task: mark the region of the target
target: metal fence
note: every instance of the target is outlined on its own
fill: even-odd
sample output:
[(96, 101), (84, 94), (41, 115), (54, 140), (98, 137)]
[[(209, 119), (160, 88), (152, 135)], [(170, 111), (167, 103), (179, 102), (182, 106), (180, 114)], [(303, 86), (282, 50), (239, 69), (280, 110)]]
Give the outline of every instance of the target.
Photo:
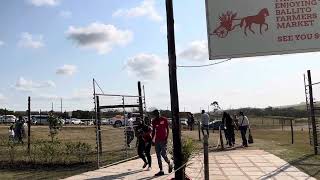
[(318, 154), (320, 141), (320, 107), (319, 102), (320, 98), (319, 93), (320, 91), (314, 91), (319, 89), (320, 82), (312, 82), (311, 72), (309, 69), (307, 72), (307, 79), (306, 81), (306, 76), (304, 75), (305, 88), (306, 102), (306, 108), (308, 112), (309, 117), (308, 118), (309, 134), (310, 140), (310, 144), (313, 145), (315, 154)]

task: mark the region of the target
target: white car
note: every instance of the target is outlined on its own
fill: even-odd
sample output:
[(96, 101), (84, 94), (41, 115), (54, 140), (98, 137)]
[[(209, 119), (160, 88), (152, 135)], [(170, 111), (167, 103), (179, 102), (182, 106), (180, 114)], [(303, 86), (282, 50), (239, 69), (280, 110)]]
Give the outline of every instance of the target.
[(71, 124), (78, 125), (82, 125), (85, 123), (80, 120), (81, 119), (72, 118), (71, 120)]
[(15, 123), (15, 122), (17, 118), (13, 115), (4, 115), (6, 116), (2, 116), (2, 118), (1, 122), (6, 123)]

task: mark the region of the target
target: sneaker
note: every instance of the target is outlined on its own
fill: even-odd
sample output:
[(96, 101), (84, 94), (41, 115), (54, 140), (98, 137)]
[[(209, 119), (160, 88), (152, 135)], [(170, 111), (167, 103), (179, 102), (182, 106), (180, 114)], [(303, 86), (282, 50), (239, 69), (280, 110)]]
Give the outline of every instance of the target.
[(173, 168), (172, 164), (169, 164), (168, 168), (168, 172), (171, 173), (173, 169)]
[(146, 163), (144, 163), (143, 168), (143, 169), (149, 164)]
[(159, 172), (154, 175), (157, 176), (163, 176), (164, 174), (164, 172), (163, 171), (159, 171)]

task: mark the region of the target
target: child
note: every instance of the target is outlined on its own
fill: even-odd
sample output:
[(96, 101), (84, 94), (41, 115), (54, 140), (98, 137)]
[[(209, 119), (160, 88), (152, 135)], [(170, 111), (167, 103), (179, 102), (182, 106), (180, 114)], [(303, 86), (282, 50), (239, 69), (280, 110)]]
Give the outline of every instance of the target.
[(13, 126), (12, 124), (9, 128), (9, 141), (14, 141), (14, 137), (15, 135)]

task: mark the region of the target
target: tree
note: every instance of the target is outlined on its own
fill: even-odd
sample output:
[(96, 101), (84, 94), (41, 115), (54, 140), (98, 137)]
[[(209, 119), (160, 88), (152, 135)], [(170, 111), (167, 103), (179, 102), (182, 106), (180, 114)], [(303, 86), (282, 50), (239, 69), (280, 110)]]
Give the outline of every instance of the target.
[(57, 136), (62, 127), (62, 123), (61, 119), (60, 119), (55, 116), (54, 116), (52, 112), (50, 112), (49, 115), (48, 119), (49, 125), (49, 136), (51, 137), (51, 141), (53, 142), (55, 137)]

